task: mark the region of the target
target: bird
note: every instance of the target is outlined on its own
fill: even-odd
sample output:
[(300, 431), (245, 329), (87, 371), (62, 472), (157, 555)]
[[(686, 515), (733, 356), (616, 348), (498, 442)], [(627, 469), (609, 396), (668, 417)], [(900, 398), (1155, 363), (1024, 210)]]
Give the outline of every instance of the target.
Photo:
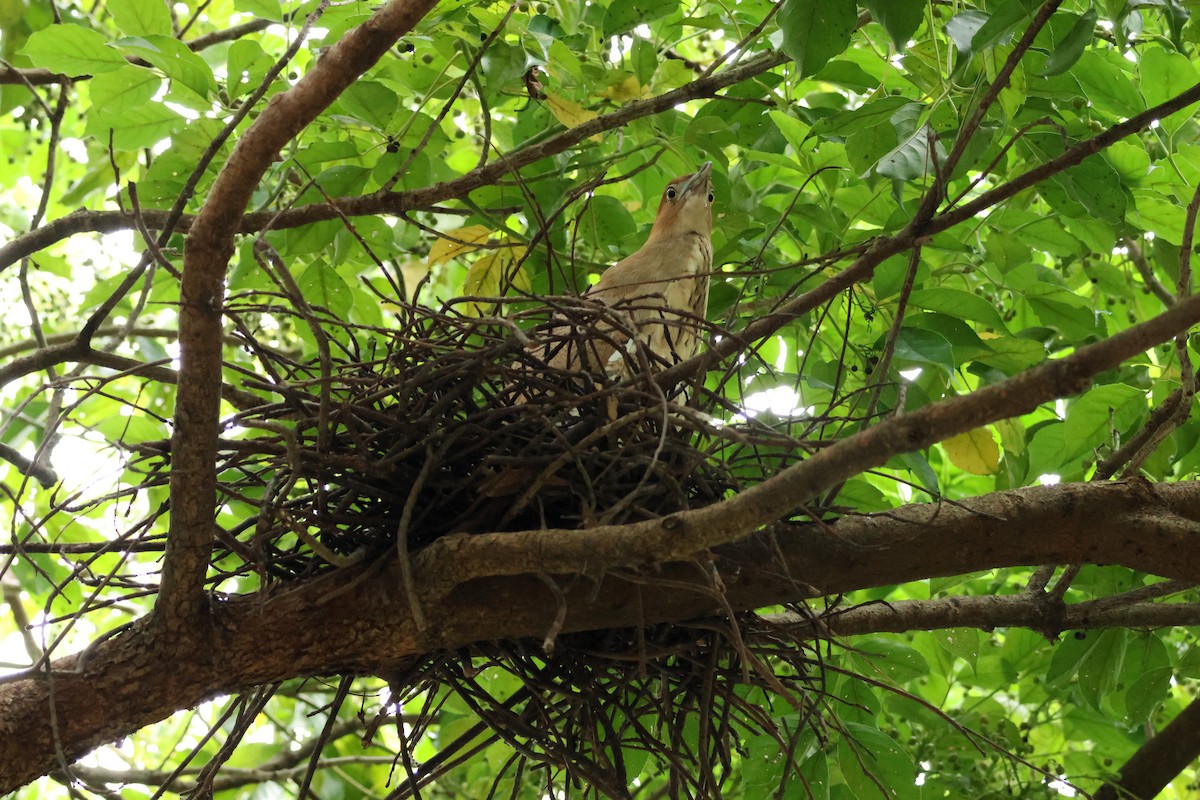
[(531, 340), (528, 349), (550, 368), (575, 372), (584, 371), (618, 381), (639, 371), (639, 344), (652, 368), (668, 366), (691, 358), (702, 343), (699, 329), (706, 315), (713, 255), (711, 239), (713, 202), (712, 161), (707, 161), (693, 173), (674, 178), (664, 188), (654, 223), (645, 243), (638, 250), (607, 269), (582, 296), (582, 309), (594, 309), (594, 324), (583, 330), (576, 319), (572, 325), (559, 317), (552, 321), (545, 340)]

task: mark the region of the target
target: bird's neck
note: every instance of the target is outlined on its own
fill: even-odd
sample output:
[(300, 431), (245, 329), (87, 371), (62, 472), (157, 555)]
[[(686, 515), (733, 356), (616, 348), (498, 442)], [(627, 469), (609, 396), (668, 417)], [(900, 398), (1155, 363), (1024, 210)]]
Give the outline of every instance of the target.
[(659, 225), (657, 222), (652, 229), (646, 244), (656, 240), (677, 241), (691, 237), (696, 236), (706, 239), (710, 238), (710, 233), (707, 231), (703, 231), (676, 225)]

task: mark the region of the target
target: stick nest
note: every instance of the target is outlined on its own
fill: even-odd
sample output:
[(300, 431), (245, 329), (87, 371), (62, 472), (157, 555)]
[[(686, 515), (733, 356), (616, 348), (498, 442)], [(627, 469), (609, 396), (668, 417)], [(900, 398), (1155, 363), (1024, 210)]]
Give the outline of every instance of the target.
[[(240, 523), (222, 530), (213, 565), (214, 589), (256, 576), (260, 584), (296, 580), (396, 549), (409, 554), (448, 534), (625, 523), (714, 503), (775, 473), (803, 451), (802, 439), (819, 421), (746, 419), (726, 400), (722, 385), (737, 373), (662, 388), (652, 378), (661, 364), (637, 345), (624, 350), (640, 368), (620, 383), (583, 371), (549, 368), (541, 354), (620, 331), (619, 311), (590, 307), (579, 299), (505, 318), (472, 316), (469, 303), (438, 310), (394, 301), (395, 325), (385, 328), (352, 324), (291, 298), (293, 310), (235, 298), (227, 305), (243, 347), (258, 361), (255, 369), (227, 368), (242, 379), (226, 397), (241, 398), (241, 410), (227, 420), (219, 467), (221, 502)], [(585, 795), (621, 796), (647, 756), (671, 779), (670, 796), (718, 797), (735, 763), (782, 751), (792, 760), (802, 737), (821, 742), (819, 651), (807, 636), (793, 638), (750, 614), (704, 624), (566, 634), (554, 640), (483, 643), (458, 653), (432, 653), (392, 679), (393, 699), (385, 709), (424, 703), (419, 722), (400, 734), (408, 748), (438, 719), (449, 697), (515, 753), (498, 774), (519, 782), (525, 769), (545, 770), (546, 785), (586, 785)], [(315, 356), (296, 359), (267, 344), (255, 332), (266, 314), (290, 320)], [(455, 763), (453, 742), (445, 755), (416, 769), (408, 752), (402, 760), (408, 776), (393, 797), (411, 796)], [(779, 702), (791, 716), (770, 712)]]
[[(227, 534), (219, 563), (225, 577), (255, 572), (267, 581), (296, 579), (395, 547), (399, 536), (409, 554), (448, 534), (618, 524), (708, 505), (768, 476), (794, 456), (801, 443), (787, 427), (740, 419), (720, 392), (696, 383), (661, 388), (652, 377), (662, 364), (635, 342), (624, 350), (640, 371), (619, 382), (583, 371), (548, 367), (543, 354), (613, 334), (621, 323), (619, 312), (576, 303), (559, 306), (551, 322), (545, 309), (527, 313), (533, 321), (460, 314), (466, 303), (438, 311), (414, 304), (398, 304), (397, 327), (381, 330), (310, 311), (297, 317), (297, 327), (319, 355), (300, 363), (260, 343), (239, 325), (260, 368), (242, 382), (247, 390), (274, 395), (279, 401), (249, 406), (226, 422), (244, 431), (222, 451), (221, 486), (227, 506), (249, 505), (241, 524)], [(230, 306), (235, 318), (257, 308)]]

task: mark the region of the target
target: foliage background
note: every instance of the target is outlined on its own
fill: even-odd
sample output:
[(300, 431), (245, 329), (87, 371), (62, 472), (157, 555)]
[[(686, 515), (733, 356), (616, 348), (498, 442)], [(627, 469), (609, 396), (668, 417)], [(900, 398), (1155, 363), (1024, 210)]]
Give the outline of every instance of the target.
[[(812, 450), (879, 420), (976, 391), (1144, 322), (1188, 295), (1200, 152), (1191, 106), (1160, 117), (1069, 166), (1007, 193), (1008, 182), (1197, 85), (1196, 30), (1189, 2), (842, 2), (611, 2), (440, 3), (282, 149), (253, 189), (242, 230), (265, 238), (311, 305), (359, 325), (389, 328), (388, 274), (421, 302), (487, 316), (495, 306), (479, 299), (576, 292), (644, 240), (664, 181), (712, 159), (717, 195), (710, 321), (731, 332), (769, 318), (773, 329), (707, 376), (709, 386), (766, 424), (786, 424)], [(176, 334), (186, 232), (246, 128), (372, 10), (368, 5), (216, 0), (198, 7), (134, 0), (89, 5), (0, 0), (0, 271), (4, 466), (0, 466), (9, 520), (0, 629), (11, 670), (84, 648), (100, 634), (146, 616), (157, 593), (171, 490), (127, 469), (141, 447), (172, 437), (179, 350)], [(1087, 565), (1055, 573), (1034, 563), (857, 590), (824, 602), (865, 612), (921, 600), (929, 616), (870, 623), (820, 650), (827, 724), (786, 760), (771, 737), (741, 741), (724, 775), (726, 797), (910, 797), (1048, 797), (1095, 790), (1191, 702), (1200, 668), (1192, 584), (1121, 566)], [(847, 514), (885, 512), (916, 500), (951, 504), (1013, 488), (1139, 475), (1152, 482), (1191, 481), (1200, 462), (1200, 425), (1192, 417), (1194, 342), (1182, 335), (1099, 373), (1086, 390), (904, 454), (821, 490), (820, 502)], [(313, 741), (324, 743), (312, 789), (319, 797), (386, 796), (396, 785), (397, 732), (385, 726), (365, 750), (355, 712), (370, 717), (389, 705), (385, 680), (363, 677), (328, 728), (324, 712), (338, 681), (297, 678), (257, 703), (255, 690), (214, 699), (92, 754), (75, 769), (21, 789), (24, 798), (119, 788), (122, 797), (186, 791), (171, 771), (212, 763), (223, 796), (285, 796), (304, 778)], [(485, 731), (455, 743), (478, 719), (462, 698), (447, 695), (411, 754), (417, 763), (482, 744), (425, 796), (486, 797), (500, 773), (500, 796), (543, 797), (548, 774), (503, 772), (514, 746)], [(229, 263), (226, 304), (256, 307), (254, 337), (302, 364), (318, 358), (319, 342), (294, 316), (270, 311), (279, 287), (253, 257), (254, 237), (242, 237)], [(1003, 201), (931, 229), (801, 315), (771, 315), (930, 212), (922, 204), (932, 187), (944, 190), (943, 216), (996, 190)], [(669, 795), (664, 759), (644, 754), (625, 763), (633, 797)], [(262, 390), (238, 331), (227, 331), (223, 378), (233, 389)], [(989, 616), (955, 618), (935, 601), (1001, 598)], [(261, 588), (254, 576), (211, 573), (208, 589), (233, 595)], [(1192, 797), (1199, 781), (1189, 766), (1160, 796)], [(321, 15), (281, 72), (270, 72), (316, 9)], [(218, 525), (233, 529), (247, 513), (231, 501), (216, 510)], [(747, 700), (782, 718), (791, 712), (756, 689)], [(1043, 613), (1007, 622), (1033, 596)]]

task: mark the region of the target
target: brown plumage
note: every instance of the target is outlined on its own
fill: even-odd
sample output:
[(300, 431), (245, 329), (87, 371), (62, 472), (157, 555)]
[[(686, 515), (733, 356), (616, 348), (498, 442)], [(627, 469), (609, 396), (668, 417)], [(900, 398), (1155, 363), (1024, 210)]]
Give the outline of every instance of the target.
[(633, 332), (653, 366), (669, 365), (692, 357), (700, 345), (700, 327), (706, 315), (712, 258), (711, 236), (713, 191), (710, 162), (704, 163), (695, 173), (675, 178), (665, 187), (651, 233), (641, 248), (605, 271), (600, 280), (583, 295), (586, 300), (599, 303), (612, 311), (598, 316), (593, 332), (568, 333), (562, 325), (552, 329), (551, 343), (533, 342), (530, 347), (550, 368), (605, 374), (612, 378), (625, 377), (639, 369), (638, 348), (628, 335)]

